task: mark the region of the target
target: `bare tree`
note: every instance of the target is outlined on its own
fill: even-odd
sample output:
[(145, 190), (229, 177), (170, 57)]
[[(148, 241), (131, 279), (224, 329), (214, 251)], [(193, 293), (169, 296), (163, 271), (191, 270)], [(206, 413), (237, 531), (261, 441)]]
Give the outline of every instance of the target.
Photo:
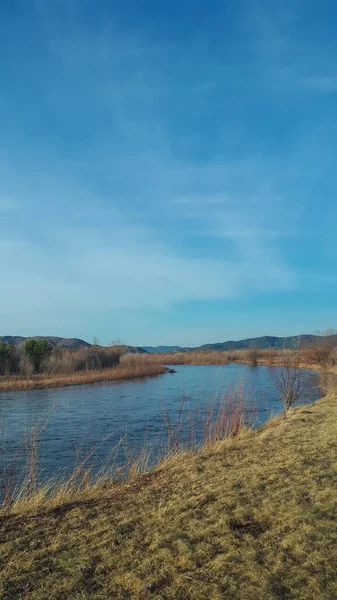
[(336, 365), (337, 359), (337, 330), (331, 328), (322, 332), (318, 332), (315, 334), (321, 338), (317, 343), (311, 346), (310, 350), (312, 359), (320, 368), (324, 369), (328, 369)]
[(121, 347), (123, 345), (121, 341), (119, 339), (116, 339), (112, 340), (110, 344), (109, 345), (109, 346), (114, 347)]
[(284, 352), (283, 366), (275, 366), (271, 367), (270, 373), (278, 394), (278, 400), (282, 403), (285, 414), (295, 403), (306, 395), (307, 389), (306, 375), (301, 367), (301, 349), (299, 348), (293, 351)]
[(319, 368), (319, 380), (322, 393), (327, 394), (336, 387), (336, 380), (335, 375), (331, 372), (337, 363), (337, 329), (331, 328), (321, 332), (316, 332), (316, 335), (320, 336), (321, 339), (315, 344), (310, 347), (310, 355), (311, 359)]
[(254, 366), (256, 366), (258, 365), (258, 361), (260, 354), (259, 350), (257, 348), (253, 347), (252, 347), (248, 349), (246, 354), (247, 356), (248, 363)]

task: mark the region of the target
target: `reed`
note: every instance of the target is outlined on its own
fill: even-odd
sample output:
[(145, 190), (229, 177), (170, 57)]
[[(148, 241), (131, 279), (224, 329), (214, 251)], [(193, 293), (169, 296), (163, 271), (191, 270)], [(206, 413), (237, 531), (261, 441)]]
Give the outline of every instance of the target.
[(239, 600), (247, 598), (337, 598), (337, 544), (336, 445), (337, 409), (336, 396), (331, 396), (312, 405), (291, 409), (287, 419), (278, 417), (259, 430), (244, 429), (228, 438), (201, 446), (194, 453), (182, 448), (174, 451), (149, 473), (146, 469), (147, 453), (134, 460), (126, 480), (113, 483), (102, 476), (96, 480), (86, 463), (74, 481), (48, 490), (47, 486), (3, 509), (1, 515), (0, 596), (7, 599), (28, 598), (36, 600), (54, 599), (105, 598), (144, 600), (148, 598), (202, 600), (206, 598)]
[[(162, 413), (162, 428), (155, 443), (148, 444), (145, 436), (142, 446), (136, 451), (128, 445), (126, 434), (120, 438), (99, 467), (95, 469), (95, 456), (99, 448), (113, 436), (113, 431), (88, 451), (86, 455), (80, 459), (80, 451), (72, 472), (67, 478), (56, 474), (41, 483), (37, 467), (40, 443), (52, 414), (52, 410), (42, 418), (26, 433), (13, 458), (9, 461), (6, 455), (6, 441), (2, 434), (2, 465), (0, 469), (0, 486), (3, 511), (16, 505), (22, 509), (25, 503), (28, 507), (45, 502), (55, 504), (61, 497), (63, 502), (66, 497), (79, 498), (91, 488), (96, 490), (124, 479), (132, 479), (137, 475), (161, 468), (174, 456), (198, 452), (202, 448), (211, 448), (221, 441), (237, 437), (242, 431), (251, 429), (252, 423), (251, 399), (243, 386), (239, 385), (228, 390), (219, 398), (214, 397), (210, 401), (191, 410), (185, 411), (186, 398), (182, 398), (179, 408), (174, 418), (170, 418), (164, 406)], [(161, 438), (160, 451), (158, 453), (159, 438)]]
[[(200, 351), (178, 352), (163, 354), (124, 354), (114, 347), (110, 349), (103, 349), (95, 347), (89, 351), (83, 350), (74, 352), (69, 350), (53, 352), (41, 365), (42, 372), (34, 373), (26, 370), (25, 374), (13, 372), (0, 376), (0, 392), (85, 384), (152, 376), (156, 376), (166, 372), (166, 365), (216, 365), (245, 364), (255, 366), (262, 365), (275, 367), (284, 366), (297, 359), (299, 349), (272, 349), (259, 350), (254, 348), (224, 351)], [(337, 370), (332, 354), (327, 368), (326, 358), (327, 352), (323, 349), (309, 346), (300, 348), (300, 368), (314, 369), (320, 371), (322, 380), (322, 391), (328, 391), (333, 384), (331, 374)], [(325, 361), (322, 367), (322, 355)], [(109, 366), (112, 360), (114, 366)]]
[(137, 364), (130, 364), (126, 361), (114, 368), (98, 370), (86, 370), (73, 373), (49, 375), (43, 374), (32, 375), (29, 377), (12, 375), (0, 377), (0, 392), (23, 391), (33, 389), (62, 387), (76, 385), (123, 380), (161, 375), (166, 371), (165, 367), (158, 364), (141, 362)]
[[(262, 349), (251, 348), (246, 349), (223, 351), (215, 351), (211, 350), (201, 351), (197, 350), (195, 351), (149, 354), (145, 355), (144, 360), (151, 363), (169, 365), (181, 365), (185, 364), (198, 365), (226, 365), (235, 363), (239, 364), (272, 366), (276, 365), (280, 366), (288, 364), (289, 360), (297, 356), (298, 349), (272, 349), (274, 348)], [(305, 347), (301, 349), (301, 367), (319, 369), (321, 364), (315, 357), (312, 347)]]

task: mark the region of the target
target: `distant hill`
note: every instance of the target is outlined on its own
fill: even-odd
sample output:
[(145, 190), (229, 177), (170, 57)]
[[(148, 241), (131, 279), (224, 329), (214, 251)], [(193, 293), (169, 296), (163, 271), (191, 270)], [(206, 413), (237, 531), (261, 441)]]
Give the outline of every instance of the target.
[[(305, 345), (322, 342), (326, 337), (308, 334), (304, 335), (286, 337), (266, 336), (251, 338), (235, 341), (227, 341), (219, 343), (207, 344), (197, 347), (192, 348), (177, 346), (150, 346), (138, 347), (123, 345), (123, 353), (130, 354), (164, 353), (183, 352), (214, 350), (220, 350), (225, 351), (252, 348), (262, 349), (273, 348), (277, 349), (288, 348), (294, 348), (298, 345)], [(48, 341), (53, 348), (79, 349), (91, 347), (91, 344), (81, 339), (75, 338), (64, 338), (52, 336), (33, 336), (31, 338), (20, 336), (0, 336), (0, 342), (4, 342), (16, 346), (20, 346), (28, 339), (44, 339)], [(328, 337), (337, 345), (337, 335), (333, 335)]]
[(264, 349), (273, 348), (277, 349), (288, 348), (295, 348), (298, 344), (302, 345), (304, 343), (312, 343), (317, 336), (311, 335), (302, 335), (298, 336), (284, 337), (269, 336), (265, 336), (254, 338), (249, 338), (237, 341), (232, 341), (232, 340), (220, 343), (202, 345), (197, 349), (202, 350), (235, 350), (251, 348)]
[[(27, 339), (31, 339), (40, 340), (40, 339), (47, 340), (53, 348), (62, 348), (75, 350), (83, 348), (87, 348), (93, 345), (81, 339), (75, 338), (64, 338), (52, 336), (33, 336), (29, 337), (17, 336), (0, 336), (0, 342), (4, 342), (7, 344), (13, 345), (18, 347), (22, 345)], [(133, 354), (138, 353), (143, 354), (148, 352), (144, 349), (140, 347), (126, 346), (122, 346), (124, 353), (128, 354), (133, 353)]]
[(155, 346), (157, 347), (149, 346), (144, 346), (143, 348), (146, 352), (151, 353), (165, 353), (177, 351), (184, 351), (185, 349), (179, 346)]
[(86, 348), (92, 345), (82, 339), (72, 338), (64, 338), (52, 336), (33, 336), (29, 337), (15, 336), (0, 336), (0, 342), (4, 342), (16, 346), (20, 346), (28, 339), (42, 340), (47, 340), (53, 348), (60, 347), (60, 348), (75, 349)]
[(147, 349), (146, 348), (129, 346), (123, 346), (123, 350), (125, 354), (147, 354), (149, 353)]
[[(265, 336), (254, 338), (249, 338), (237, 341), (229, 341), (211, 344), (205, 344), (201, 346), (193, 348), (184, 348), (177, 346), (144, 347), (151, 353), (168, 352), (180, 351), (185, 352), (198, 350), (202, 351), (211, 350), (223, 350), (221, 351), (235, 350), (251, 348), (264, 349), (272, 348), (279, 349), (288, 348), (286, 349), (296, 348), (299, 344), (300, 346), (323, 342), (326, 338), (322, 336), (307, 334), (287, 337)], [(328, 337), (337, 345), (337, 335), (333, 335)]]
[[(326, 338), (322, 336), (307, 334), (287, 337), (265, 336), (256, 338), (252, 338), (236, 341), (229, 341), (221, 343), (201, 345), (198, 349), (201, 350), (234, 350), (251, 348), (253, 347), (259, 349), (266, 349), (270, 348), (281, 349), (285, 348), (289, 349), (320, 342)], [(337, 335), (330, 336), (328, 337), (333, 339), (336, 344), (337, 342)]]

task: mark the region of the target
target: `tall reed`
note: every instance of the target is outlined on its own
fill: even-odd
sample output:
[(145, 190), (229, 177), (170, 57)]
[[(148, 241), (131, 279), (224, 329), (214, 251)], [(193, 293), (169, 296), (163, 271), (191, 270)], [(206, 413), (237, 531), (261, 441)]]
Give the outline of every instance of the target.
[(5, 456), (5, 444), (3, 450), (3, 463), (0, 469), (1, 508), (5, 509), (19, 502), (31, 506), (46, 499), (56, 503), (62, 498), (80, 496), (84, 490), (98, 491), (115, 482), (161, 467), (174, 455), (187, 452), (194, 452), (203, 447), (209, 447), (223, 440), (237, 437), (241, 430), (252, 426), (251, 401), (242, 385), (229, 390), (220, 398), (214, 398), (206, 404), (200, 405), (191, 410), (185, 410), (186, 399), (182, 399), (179, 409), (173, 417), (168, 415), (168, 411), (164, 408), (162, 414), (162, 427), (156, 439), (149, 444), (146, 437), (137, 451), (128, 445), (126, 435), (122, 435), (99, 466), (95, 461), (96, 452), (112, 437), (113, 432), (91, 448), (82, 459), (78, 458), (70, 475), (66, 477), (59, 473), (41, 482), (39, 478), (38, 465), (39, 446), (49, 421), (51, 414), (40, 420), (25, 436), (11, 460)]

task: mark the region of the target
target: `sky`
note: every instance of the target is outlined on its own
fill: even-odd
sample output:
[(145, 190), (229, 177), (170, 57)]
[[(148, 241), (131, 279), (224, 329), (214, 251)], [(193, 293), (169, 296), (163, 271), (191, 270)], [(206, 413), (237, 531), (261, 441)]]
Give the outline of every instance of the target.
[(0, 335), (54, 335), (85, 338), (107, 344), (116, 339), (131, 345), (181, 344), (192, 345), (266, 335), (293, 335), (336, 326), (337, 286), (337, 200), (337, 3), (331, 0), (149, 0), (5, 0), (0, 3)]

